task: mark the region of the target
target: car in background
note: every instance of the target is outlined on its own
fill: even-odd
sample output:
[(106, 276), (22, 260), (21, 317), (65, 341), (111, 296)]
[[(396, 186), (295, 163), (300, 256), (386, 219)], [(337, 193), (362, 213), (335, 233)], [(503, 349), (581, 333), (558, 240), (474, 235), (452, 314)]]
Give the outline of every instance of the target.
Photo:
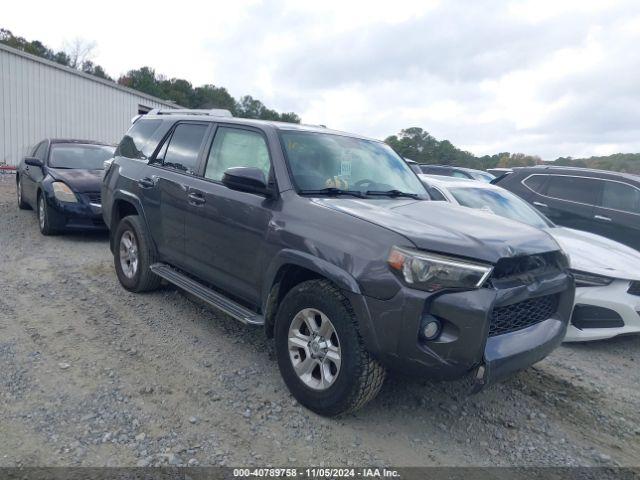
[(582, 168), (568, 167), (538, 166), (530, 167), (514, 168), (512, 173), (497, 180), (495, 184), (512, 192), (532, 204), (543, 214), (557, 224), (576, 229), (591, 232), (617, 241), (640, 251), (640, 176), (623, 173)]
[(480, 170), (462, 167), (458, 167), (449, 165), (442, 165), (420, 164), (421, 173), (424, 174), (453, 177), (477, 180), (486, 182), (490, 182), (496, 177), (490, 173)]
[(553, 237), (568, 255), (571, 269), (576, 283), (575, 305), (565, 341), (582, 341), (603, 339), (625, 334), (640, 332), (640, 252), (607, 238), (590, 233), (557, 226), (526, 202), (505, 189), (477, 181), (442, 181), (441, 177), (423, 176), (421, 178), (433, 200), (442, 200), (459, 205), (484, 210), (543, 229)]
[(510, 173), (514, 170), (511, 168), (501, 167), (497, 167), (495, 168), (490, 168), (486, 170), (487, 172), (491, 174), (495, 177), (497, 178)]
[(419, 163), (415, 161), (405, 157), (404, 159), (406, 162), (414, 172), (414, 173), (418, 174), (422, 174)]
[(104, 162), (114, 155), (115, 146), (93, 141), (69, 139), (45, 139), (36, 145), (27, 157), (23, 158), (16, 171), (17, 204), (20, 209), (36, 209), (39, 228), (42, 234), (49, 235), (66, 230), (86, 229), (93, 230), (106, 228), (102, 219), (101, 200), (101, 180)]

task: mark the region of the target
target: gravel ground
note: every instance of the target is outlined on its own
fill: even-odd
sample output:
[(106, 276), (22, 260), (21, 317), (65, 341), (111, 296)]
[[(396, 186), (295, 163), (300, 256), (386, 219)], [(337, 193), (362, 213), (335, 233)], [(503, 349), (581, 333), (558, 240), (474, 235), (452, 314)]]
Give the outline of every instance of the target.
[(261, 329), (240, 324), (193, 301), (169, 285), (152, 294), (132, 295), (118, 285), (105, 234), (72, 234), (46, 238), (39, 234), (34, 212), (17, 210), (13, 175), (0, 175), (0, 457), (0, 466), (25, 466), (270, 465), (287, 466), (600, 465), (638, 466), (640, 462), (639, 381), (640, 337), (629, 337), (588, 344), (563, 346), (543, 361), (506, 382), (470, 398), (461, 382), (441, 383), (394, 377), (388, 380), (378, 398), (357, 413), (337, 419), (324, 419), (299, 406), (287, 391), (277, 369), (272, 342), (266, 340)]

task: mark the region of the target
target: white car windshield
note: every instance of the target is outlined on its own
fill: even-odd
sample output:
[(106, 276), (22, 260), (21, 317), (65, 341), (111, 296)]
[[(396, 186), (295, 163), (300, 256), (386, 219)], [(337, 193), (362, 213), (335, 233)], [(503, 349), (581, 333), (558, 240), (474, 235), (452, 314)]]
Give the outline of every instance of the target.
[(544, 228), (554, 225), (550, 221), (523, 200), (507, 191), (500, 191), (495, 189), (470, 187), (469, 188), (453, 187), (448, 190), (460, 205), (472, 208), (488, 210), (497, 215), (525, 223), (538, 228)]

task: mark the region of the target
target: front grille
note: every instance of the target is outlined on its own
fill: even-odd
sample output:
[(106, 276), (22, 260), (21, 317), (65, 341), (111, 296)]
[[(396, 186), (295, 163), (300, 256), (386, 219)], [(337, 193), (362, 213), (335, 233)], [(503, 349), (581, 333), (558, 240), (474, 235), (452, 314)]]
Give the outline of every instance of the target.
[(494, 308), (490, 318), (490, 323), (489, 336), (495, 336), (519, 330), (541, 322), (549, 318), (556, 312), (558, 305), (558, 295), (549, 295), (530, 299), (507, 306)]
[(87, 198), (89, 199), (90, 203), (94, 203), (99, 204), (101, 203), (101, 193), (99, 192), (94, 192), (90, 193), (86, 193)]
[(630, 286), (628, 290), (628, 293), (632, 295), (640, 296), (640, 281), (632, 281)]

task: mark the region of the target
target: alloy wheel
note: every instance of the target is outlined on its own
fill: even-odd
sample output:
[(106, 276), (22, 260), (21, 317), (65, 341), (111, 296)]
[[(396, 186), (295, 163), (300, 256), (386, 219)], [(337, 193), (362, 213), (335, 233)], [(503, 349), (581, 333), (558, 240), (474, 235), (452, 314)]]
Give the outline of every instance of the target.
[(138, 248), (135, 236), (130, 230), (126, 230), (121, 236), (119, 250), (120, 264), (123, 272), (127, 278), (132, 278), (137, 274), (139, 260), (138, 257)]
[(44, 198), (41, 195), (38, 202), (38, 219), (40, 228), (43, 232), (45, 230), (46, 220), (46, 211)]
[(295, 372), (300, 380), (308, 387), (315, 390), (325, 390), (331, 387), (337, 380), (341, 364), (341, 347), (335, 327), (327, 316), (319, 310), (312, 308), (306, 308), (296, 314), (290, 326), (288, 334), (288, 342), (289, 356)]

